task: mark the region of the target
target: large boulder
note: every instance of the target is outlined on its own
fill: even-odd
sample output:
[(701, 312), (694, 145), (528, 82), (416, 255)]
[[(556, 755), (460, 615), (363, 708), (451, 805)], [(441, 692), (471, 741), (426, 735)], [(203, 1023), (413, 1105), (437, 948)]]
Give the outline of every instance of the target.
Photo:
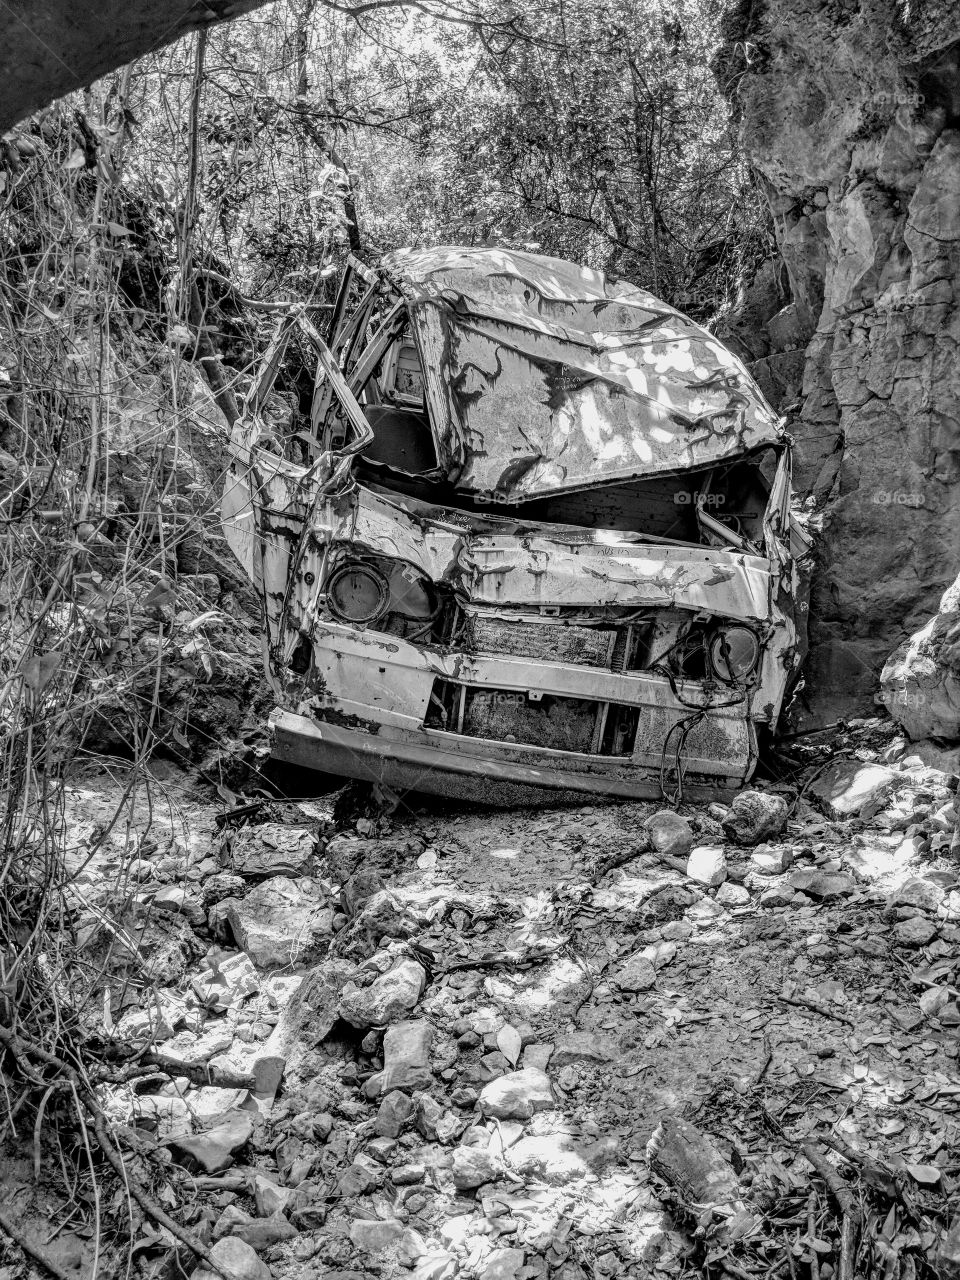
[(305, 958), (321, 939), (332, 934), (334, 910), (327, 903), (319, 882), (308, 879), (294, 880), (280, 875), (259, 884), (243, 898), (229, 898), (220, 903), (211, 914), (211, 919), (225, 920), (238, 945), (256, 965), (265, 968), (289, 965)]
[(722, 822), (723, 831), (731, 839), (743, 845), (755, 845), (779, 834), (786, 825), (789, 810), (784, 798), (775, 794), (752, 790), (739, 792)]
[(833, 762), (815, 776), (809, 790), (823, 805), (830, 817), (839, 820), (860, 816), (866, 817), (882, 803), (895, 784), (899, 776), (896, 770), (879, 764), (865, 764), (857, 760), (841, 759)]
[(960, 575), (941, 597), (938, 612), (922, 627), (899, 646), (886, 662), (881, 674), (881, 698), (893, 717), (899, 721), (911, 739), (938, 738), (952, 740), (960, 739)]
[(420, 964), (411, 958), (402, 958), (385, 973), (376, 978), (369, 986), (345, 991), (341, 1000), (340, 1013), (345, 1020), (358, 1029), (385, 1026), (403, 1019), (416, 1005), (426, 985), (426, 972)]

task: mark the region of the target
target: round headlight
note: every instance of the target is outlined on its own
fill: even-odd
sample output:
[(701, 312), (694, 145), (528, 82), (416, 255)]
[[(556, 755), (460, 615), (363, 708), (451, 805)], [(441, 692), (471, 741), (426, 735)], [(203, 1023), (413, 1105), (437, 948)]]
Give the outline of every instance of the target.
[(726, 683), (737, 684), (744, 682), (756, 669), (760, 656), (759, 640), (749, 627), (735, 625), (716, 630), (709, 639), (709, 656), (712, 669), (717, 678)]
[(377, 569), (364, 563), (350, 562), (336, 569), (326, 584), (327, 605), (331, 613), (339, 620), (359, 625), (368, 625), (379, 619), (386, 611), (389, 601), (389, 587), (386, 579)]

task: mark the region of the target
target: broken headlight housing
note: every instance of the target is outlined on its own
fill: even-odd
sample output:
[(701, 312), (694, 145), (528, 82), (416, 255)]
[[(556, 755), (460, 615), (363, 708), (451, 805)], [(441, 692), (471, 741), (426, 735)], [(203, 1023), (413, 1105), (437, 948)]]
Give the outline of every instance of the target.
[(326, 582), (325, 587), (327, 607), (334, 618), (340, 621), (362, 626), (372, 625), (386, 613), (390, 600), (389, 582), (377, 567), (363, 562), (348, 561), (335, 569)]
[(729, 625), (716, 628), (707, 638), (707, 650), (711, 672), (722, 682), (731, 685), (742, 685), (753, 675), (759, 663), (761, 652), (758, 637), (750, 628), (742, 625)]
[(357, 626), (373, 628), (410, 639), (428, 636), (439, 612), (437, 595), (432, 583), (414, 566), (405, 561), (387, 557), (351, 558), (340, 561), (324, 584), (326, 608), (335, 620)]

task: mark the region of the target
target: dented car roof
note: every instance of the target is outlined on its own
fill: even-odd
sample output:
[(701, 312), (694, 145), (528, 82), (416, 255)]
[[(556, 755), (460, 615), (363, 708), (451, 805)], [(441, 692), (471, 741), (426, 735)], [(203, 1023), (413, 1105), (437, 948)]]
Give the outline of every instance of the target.
[(424, 366), (425, 393), (440, 464), (460, 490), (501, 494), (513, 500), (715, 464), (783, 439), (780, 421), (741, 362), (706, 330), (641, 288), (608, 279), (603, 273), (553, 258), (495, 248), (442, 248), (398, 251), (382, 260), (380, 269), (404, 298)]

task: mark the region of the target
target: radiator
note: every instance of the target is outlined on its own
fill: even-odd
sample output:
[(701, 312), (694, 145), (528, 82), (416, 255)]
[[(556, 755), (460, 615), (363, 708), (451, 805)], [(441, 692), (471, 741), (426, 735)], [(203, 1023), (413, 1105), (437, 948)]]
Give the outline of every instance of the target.
[(551, 663), (576, 665), (610, 669), (619, 629), (597, 629), (573, 625), (568, 626), (539, 622), (508, 622), (480, 617), (473, 617), (467, 631), (468, 642), (475, 651), (493, 656), (515, 656)]

